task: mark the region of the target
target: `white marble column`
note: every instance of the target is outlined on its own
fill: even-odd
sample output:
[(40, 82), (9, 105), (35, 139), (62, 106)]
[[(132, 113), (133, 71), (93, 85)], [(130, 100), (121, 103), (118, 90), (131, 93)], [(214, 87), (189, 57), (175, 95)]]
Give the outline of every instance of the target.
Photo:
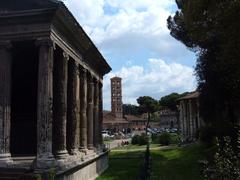
[(49, 168), (55, 166), (55, 160), (52, 153), (52, 128), (53, 94), (53, 42), (49, 39), (41, 39), (36, 42), (39, 48), (39, 56), (38, 79), (38, 102), (37, 107), (38, 105), (37, 112), (37, 150), (36, 169), (44, 169)]
[(10, 129), (11, 109), (11, 65), (12, 57), (10, 51), (11, 46), (10, 42), (6, 41), (4, 42), (0, 42), (0, 167), (6, 167), (12, 162), (11, 158), (10, 149)]

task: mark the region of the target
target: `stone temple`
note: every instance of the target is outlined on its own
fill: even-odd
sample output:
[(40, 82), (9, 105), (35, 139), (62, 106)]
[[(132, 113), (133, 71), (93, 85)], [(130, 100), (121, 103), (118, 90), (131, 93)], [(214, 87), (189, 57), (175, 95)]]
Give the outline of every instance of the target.
[(84, 180), (93, 179), (108, 167), (108, 153), (104, 152), (101, 133), (102, 125), (102, 88), (103, 76), (111, 70), (111, 68), (63, 2), (55, 0), (0, 0), (0, 7), (0, 178), (27, 179), (27, 176), (31, 177), (42, 176), (42, 179), (48, 179), (50, 173), (55, 173), (57, 179), (80, 179)]

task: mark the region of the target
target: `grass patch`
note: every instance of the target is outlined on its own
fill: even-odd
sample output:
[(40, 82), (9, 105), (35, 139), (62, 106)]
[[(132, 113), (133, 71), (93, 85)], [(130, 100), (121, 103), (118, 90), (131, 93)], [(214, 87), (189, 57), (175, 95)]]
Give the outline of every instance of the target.
[(139, 171), (139, 168), (141, 164), (143, 161), (142, 157), (143, 155), (143, 151), (137, 151), (139, 150), (133, 151), (135, 150), (129, 151), (125, 150), (127, 151), (112, 151), (110, 152), (109, 167), (101, 176), (96, 179), (99, 180), (121, 180), (125, 179), (130, 180), (135, 180), (137, 175)]
[(190, 145), (186, 147), (175, 147), (174, 149), (158, 150), (151, 150), (152, 164), (152, 173), (151, 180), (203, 180), (203, 178), (200, 174), (200, 166), (198, 162), (202, 157), (202, 149), (200, 145), (196, 144), (192, 145)]

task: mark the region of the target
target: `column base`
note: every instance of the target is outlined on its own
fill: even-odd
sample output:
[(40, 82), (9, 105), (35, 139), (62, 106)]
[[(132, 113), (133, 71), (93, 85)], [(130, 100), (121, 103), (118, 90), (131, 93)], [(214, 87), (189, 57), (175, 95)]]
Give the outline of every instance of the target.
[(57, 169), (61, 171), (62, 170), (66, 170), (64, 169), (68, 168), (68, 166), (71, 161), (70, 155), (69, 155), (67, 150), (63, 150), (61, 151), (57, 151), (56, 154), (56, 163)]
[(6, 167), (9, 167), (13, 162), (13, 160), (11, 158), (11, 154), (10, 153), (6, 153), (4, 154), (0, 154), (0, 167), (4, 167), (2, 168)]
[(69, 150), (69, 154), (75, 156), (79, 155), (80, 153), (78, 149), (79, 148), (77, 148)]
[(88, 149), (90, 150), (94, 150), (94, 148), (93, 144), (88, 144)]
[(87, 155), (87, 151), (88, 151), (87, 147), (80, 147), (79, 151), (84, 154)]
[(101, 153), (102, 152), (102, 148), (100, 144), (96, 145), (95, 149), (96, 153)]
[(57, 160), (66, 159), (69, 157), (68, 151), (66, 150), (60, 150), (62, 151), (57, 151), (56, 154), (56, 158)]
[(37, 155), (35, 167), (37, 169), (47, 169), (52, 168), (56, 166), (56, 161), (53, 155), (49, 154), (44, 155), (46, 154), (38, 156)]

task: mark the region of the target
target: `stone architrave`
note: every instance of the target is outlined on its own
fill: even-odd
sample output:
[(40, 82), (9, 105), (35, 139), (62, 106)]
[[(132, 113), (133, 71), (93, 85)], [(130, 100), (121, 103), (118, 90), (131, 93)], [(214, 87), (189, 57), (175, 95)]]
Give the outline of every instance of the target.
[(8, 50), (12, 47), (11, 46), (10, 42), (0, 42), (0, 167), (5, 167), (10, 163), (12, 162), (11, 158), (10, 149), (10, 130), (11, 100), (11, 63), (12, 59), (11, 54)]
[(88, 135), (87, 139), (88, 147), (89, 150), (93, 150), (93, 132), (94, 134), (93, 129), (93, 103), (94, 89), (94, 85), (93, 78), (91, 74), (89, 74), (88, 78), (87, 101), (88, 104), (87, 109), (87, 137)]
[(69, 57), (64, 51), (59, 58), (55, 60), (54, 69), (54, 95), (53, 93), (54, 99), (54, 110), (53, 115), (54, 113), (54, 140), (55, 154), (57, 159), (65, 159), (68, 155), (68, 153), (66, 149), (66, 136), (67, 108), (67, 91), (68, 63)]
[(78, 120), (79, 114), (78, 116), (77, 101), (77, 96), (78, 76), (78, 64), (72, 59), (69, 60), (68, 69), (69, 70), (68, 77), (68, 87), (67, 112), (67, 147), (70, 155), (77, 155), (78, 153)]
[(98, 80), (95, 79), (94, 82), (94, 110), (93, 108), (94, 115), (93, 120), (94, 118), (94, 135), (93, 142), (94, 146), (98, 151), (99, 147), (99, 132), (98, 134), (100, 125), (99, 118), (99, 85)]
[(81, 68), (80, 71), (80, 106), (80, 148), (82, 151), (86, 151), (87, 147), (87, 70), (83, 68)]
[(99, 82), (99, 129), (98, 133), (99, 137), (99, 143), (101, 148), (103, 148), (103, 141), (102, 132), (103, 126), (102, 128), (103, 124), (103, 99), (102, 88), (103, 86), (101, 82)]
[(54, 51), (53, 47), (53, 43), (51, 39), (47, 38), (43, 39), (37, 41), (36, 43), (39, 48), (39, 56), (38, 79), (38, 102), (37, 107), (38, 105), (37, 112), (37, 150), (36, 169), (46, 169), (55, 166), (55, 160), (52, 153), (52, 122), (53, 100), (53, 51)]

